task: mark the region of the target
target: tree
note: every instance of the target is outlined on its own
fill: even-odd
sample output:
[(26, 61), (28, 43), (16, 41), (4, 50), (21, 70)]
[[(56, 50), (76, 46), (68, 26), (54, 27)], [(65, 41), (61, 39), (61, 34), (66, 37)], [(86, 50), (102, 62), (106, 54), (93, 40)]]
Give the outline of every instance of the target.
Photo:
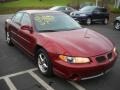
[(120, 8), (120, 0), (115, 0), (114, 8)]
[(108, 6), (109, 0), (101, 0), (100, 3), (101, 1), (101, 6), (104, 7), (108, 8)]

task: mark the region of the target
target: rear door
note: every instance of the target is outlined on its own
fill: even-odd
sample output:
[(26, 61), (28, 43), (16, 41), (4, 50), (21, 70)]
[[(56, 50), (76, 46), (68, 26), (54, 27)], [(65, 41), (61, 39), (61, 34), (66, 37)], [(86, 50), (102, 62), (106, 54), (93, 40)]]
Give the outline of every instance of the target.
[(9, 28), (10, 29), (10, 33), (12, 41), (14, 41), (15, 44), (19, 45), (18, 34), (18, 32), (20, 28), (21, 24), (20, 23), (23, 16), (23, 13), (19, 12), (12, 18), (12, 23)]
[(93, 12), (93, 16), (92, 14), (93, 18), (94, 21), (99, 21), (101, 18), (102, 13), (101, 12), (99, 8), (96, 8)]
[(97, 22), (98, 21), (104, 20), (107, 15), (107, 10), (104, 8), (96, 8), (93, 13), (94, 18)]
[(101, 13), (101, 19), (105, 20), (103, 19), (108, 18), (109, 18), (109, 15), (106, 8), (102, 8), (100, 9)]

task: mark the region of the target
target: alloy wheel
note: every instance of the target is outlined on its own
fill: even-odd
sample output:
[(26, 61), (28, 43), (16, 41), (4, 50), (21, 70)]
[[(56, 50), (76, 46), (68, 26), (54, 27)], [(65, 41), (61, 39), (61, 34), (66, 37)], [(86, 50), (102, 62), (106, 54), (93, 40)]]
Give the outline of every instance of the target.
[(48, 65), (46, 55), (45, 57), (44, 53), (40, 53), (38, 56), (38, 67), (42, 73), (46, 73), (48, 69)]
[(87, 25), (90, 25), (92, 23), (91, 18), (88, 18), (86, 22)]
[(10, 42), (10, 36), (8, 31), (6, 34), (6, 40), (9, 45)]
[(116, 30), (120, 30), (120, 23), (118, 22), (116, 22), (114, 26)]
[(108, 19), (106, 18), (105, 17), (104, 22), (105, 25), (108, 24)]

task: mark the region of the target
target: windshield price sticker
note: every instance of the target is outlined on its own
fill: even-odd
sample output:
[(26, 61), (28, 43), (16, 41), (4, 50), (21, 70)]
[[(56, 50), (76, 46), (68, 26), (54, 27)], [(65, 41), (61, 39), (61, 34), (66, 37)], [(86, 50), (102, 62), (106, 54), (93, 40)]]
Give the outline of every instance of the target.
[(36, 15), (34, 19), (36, 19), (34, 20), (40, 23), (40, 25), (45, 25), (50, 23), (54, 21), (54, 16), (47, 16), (37, 15), (37, 17)]

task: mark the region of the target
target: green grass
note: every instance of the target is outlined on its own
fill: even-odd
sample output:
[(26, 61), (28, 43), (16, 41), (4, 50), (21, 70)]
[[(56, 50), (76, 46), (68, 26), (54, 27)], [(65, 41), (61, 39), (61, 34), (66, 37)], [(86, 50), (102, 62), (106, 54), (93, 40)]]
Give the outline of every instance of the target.
[(120, 8), (116, 9), (118, 8), (113, 8), (112, 7), (111, 12), (115, 14), (120, 14)]
[(0, 3), (0, 14), (11, 13), (13, 13), (19, 10), (28, 9), (42, 9), (51, 7), (57, 5), (66, 5), (71, 1), (69, 0), (41, 0), (43, 1), (37, 0), (19, 0), (15, 1), (2, 3)]
[(48, 7), (56, 5), (67, 5), (65, 4), (69, 3), (70, 0), (41, 0), (43, 1), (37, 0), (17, 0), (19, 1), (14, 1), (5, 3), (1, 3), (0, 6), (1, 7), (8, 7), (12, 8), (17, 7)]
[[(70, 5), (74, 7), (76, 7), (76, 5), (81, 5), (76, 2), (79, 0), (76, 0), (41, 0), (43, 1), (37, 0), (19, 0), (15, 1), (2, 3), (0, 3), (0, 14), (2, 14), (15, 13), (17, 11), (27, 9), (46, 9), (54, 6), (61, 5)], [(120, 13), (120, 9), (114, 9), (112, 3), (109, 4), (110, 10), (108, 11), (111, 11), (113, 13)], [(80, 0), (79, 1), (79, 3), (88, 2), (94, 2), (97, 0)]]
[[(43, 1), (37, 0), (19, 0), (15, 1), (2, 3), (0, 3), (0, 14), (11, 13), (13, 13), (19, 10), (28, 9), (44, 9), (49, 8), (53, 6), (60, 5), (64, 5), (73, 4), (74, 3), (75, 5), (75, 1), (78, 1), (76, 0), (41, 0)], [(82, 2), (90, 1), (88, 0), (79, 0), (80, 4)], [(95, 0), (90, 0), (93, 1)]]

